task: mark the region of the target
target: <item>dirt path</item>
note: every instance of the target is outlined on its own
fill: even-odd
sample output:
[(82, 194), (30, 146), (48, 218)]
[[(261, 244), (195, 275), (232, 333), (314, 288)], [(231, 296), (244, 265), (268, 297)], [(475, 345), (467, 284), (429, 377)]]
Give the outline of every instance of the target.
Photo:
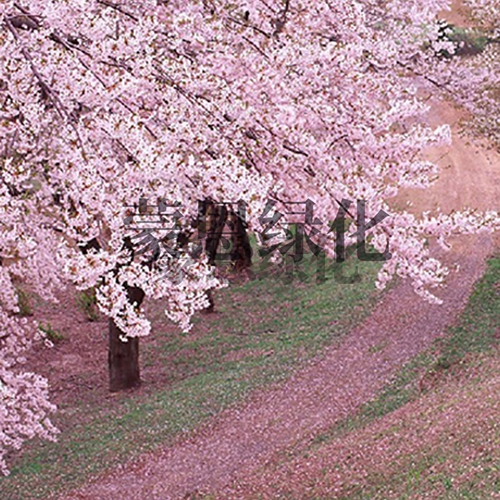
[[(418, 299), (406, 283), (399, 284), (385, 296), (382, 302), (364, 324), (353, 331), (338, 348), (331, 348), (282, 386), (255, 394), (245, 406), (228, 410), (183, 441), (123, 466), (64, 498), (79, 499), (170, 499), (189, 498), (191, 494), (217, 491), (263, 463), (276, 452), (313, 436), (348, 415), (362, 403), (373, 397), (399, 366), (424, 349), (450, 325), (465, 304), (474, 282), (483, 272), (485, 259), (494, 246), (490, 236), (458, 238), (451, 252), (445, 254), (435, 251), (454, 271), (449, 276), (448, 285), (440, 294), (445, 303), (441, 306), (427, 304)], [(430, 157), (438, 160), (442, 173), (441, 178), (432, 189), (410, 193), (414, 210), (433, 209), (440, 205), (443, 211), (465, 207), (495, 208), (500, 188), (500, 157), (459, 136), (455, 127), (453, 145), (448, 148), (430, 151)], [(435, 102), (430, 121), (453, 123), (458, 120), (458, 112), (446, 104)]]
[(498, 347), (495, 354), (480, 355), (453, 374), (443, 375), (433, 388), (431, 383), (418, 398), (368, 424), (313, 445), (306, 443), (285, 453), (279, 453), (267, 461), (263, 467), (245, 473), (235, 481), (216, 493), (217, 500), (236, 499), (345, 499), (374, 498), (386, 500), (406, 500), (481, 499), (500, 499), (498, 488), (498, 471), (489, 467), (500, 460), (500, 451), (497, 444), (500, 409), (500, 362)]

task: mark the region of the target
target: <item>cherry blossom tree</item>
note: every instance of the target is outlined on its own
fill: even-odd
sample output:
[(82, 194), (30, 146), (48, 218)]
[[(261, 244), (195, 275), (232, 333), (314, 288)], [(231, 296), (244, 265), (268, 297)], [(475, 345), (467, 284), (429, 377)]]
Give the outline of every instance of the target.
[[(446, 0), (370, 1), (249, 0), (237, 5), (221, 0), (189, 1), (34, 0), (28, 4), (4, 0), (0, 38), (1, 147), (0, 206), (2, 217), (0, 228), (2, 342), (0, 353), (0, 382), (3, 395), (0, 424), (0, 453), (34, 435), (54, 436), (47, 414), (51, 409), (44, 380), (18, 369), (21, 352), (28, 347), (31, 329), (17, 318), (16, 293), (11, 279), (20, 278), (51, 299), (66, 277), (82, 289), (95, 286), (98, 306), (110, 319), (110, 388), (117, 390), (139, 384), (138, 339), (148, 334), (151, 326), (140, 307), (144, 296), (164, 300), (166, 315), (186, 330), (193, 312), (208, 307), (207, 290), (223, 286), (206, 254), (194, 243), (181, 244), (179, 237), (197, 217), (199, 200), (246, 202), (249, 229), (262, 230), (266, 223), (263, 216), (268, 198), (276, 199), (276, 209), (307, 199), (314, 203), (314, 224), (323, 228), (311, 237), (333, 255), (336, 239), (327, 226), (347, 200), (365, 200), (366, 221), (389, 211), (387, 203), (404, 186), (426, 187), (438, 175), (435, 165), (421, 159), (421, 150), (449, 139), (448, 127), (431, 130), (423, 123), (427, 107), (419, 101), (410, 66), (429, 39), (439, 45), (435, 15), (448, 4)], [(417, 217), (400, 211), (370, 228), (371, 242), (380, 253), (390, 244), (392, 258), (384, 263), (377, 282), (381, 288), (396, 274), (410, 279), (419, 294), (433, 301), (432, 287), (441, 284), (447, 271), (428, 253), (424, 236), (433, 234), (442, 239), (454, 231), (475, 231), (496, 226), (496, 214), (463, 214)], [(148, 233), (169, 216), (176, 220), (165, 245), (158, 246)], [(149, 251), (138, 250), (135, 226)], [(278, 220), (275, 229), (282, 229), (285, 223)], [(357, 242), (355, 233), (345, 243)]]

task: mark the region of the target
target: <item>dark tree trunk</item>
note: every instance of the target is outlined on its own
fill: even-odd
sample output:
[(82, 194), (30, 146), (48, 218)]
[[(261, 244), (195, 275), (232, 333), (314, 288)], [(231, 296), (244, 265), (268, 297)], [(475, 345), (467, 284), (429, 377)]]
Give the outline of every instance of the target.
[[(109, 322), (108, 368), (109, 366), (109, 388), (111, 392), (115, 392), (140, 386), (139, 351), (139, 338), (128, 338), (128, 342), (124, 342), (119, 338), (124, 334), (110, 317)], [(128, 298), (131, 303), (135, 303), (139, 308), (144, 298), (144, 293), (140, 288), (134, 287), (127, 287)]]
[(238, 272), (249, 269), (252, 264), (252, 250), (248, 236), (246, 222), (236, 213), (232, 211), (230, 215), (230, 220), (232, 228), (232, 242), (231, 259), (234, 269)]
[[(217, 250), (222, 237), (223, 230), (227, 220), (228, 215), (226, 205), (219, 205), (210, 200), (204, 200), (202, 207), (202, 214), (203, 218), (202, 225), (198, 230), (206, 236), (205, 251), (210, 265), (215, 265), (217, 258)], [(207, 290), (207, 297), (210, 305), (203, 312), (210, 313), (214, 311), (214, 303), (212, 290)]]
[(227, 220), (227, 207), (219, 205), (210, 201), (205, 201), (206, 227), (206, 239), (205, 250), (210, 264), (214, 266), (217, 259), (217, 250), (222, 237), (223, 230)]

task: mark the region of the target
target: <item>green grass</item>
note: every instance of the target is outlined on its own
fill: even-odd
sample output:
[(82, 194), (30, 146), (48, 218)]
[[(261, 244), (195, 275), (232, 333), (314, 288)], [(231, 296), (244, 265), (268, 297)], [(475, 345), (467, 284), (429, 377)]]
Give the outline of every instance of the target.
[(77, 303), (84, 313), (86, 317), (89, 321), (98, 321), (99, 317), (98, 311), (96, 303), (96, 295), (95, 288), (91, 288), (77, 293)]
[[(437, 498), (444, 500), (486, 500), (496, 497), (500, 491), (500, 462), (499, 457), (485, 457), (473, 460), (469, 460), (460, 454), (460, 450), (455, 452), (445, 451), (426, 450), (410, 457), (404, 457), (403, 464), (398, 467), (399, 471), (383, 477), (379, 474), (370, 474), (368, 481), (371, 486), (367, 488), (359, 486), (353, 487), (351, 491), (341, 498), (345, 500), (384, 500), (389, 497), (389, 492), (397, 492), (399, 500), (412, 500), (418, 498)], [(452, 471), (442, 472), (428, 472), (436, 464), (442, 465), (447, 463), (452, 465)], [(457, 483), (456, 478), (462, 474), (469, 474), (469, 479), (465, 482)]]
[(491, 40), (486, 33), (479, 29), (463, 28), (454, 25), (448, 24), (442, 34), (444, 40), (453, 42), (456, 51), (451, 55), (447, 50), (440, 50), (438, 55), (442, 57), (449, 58), (456, 56), (471, 56), (479, 54), (483, 52), (488, 44)]
[(50, 341), (54, 343), (57, 343), (62, 341), (65, 340), (65, 336), (61, 333), (53, 328), (49, 321), (48, 323), (44, 324), (46, 325), (40, 323), (38, 326), (38, 329), (45, 334), (46, 338)]
[[(153, 341), (143, 341), (141, 358), (143, 366), (161, 366), (167, 374), (163, 388), (140, 395), (132, 393), (119, 395), (113, 400), (62, 409), (56, 420), (62, 430), (58, 443), (36, 442), (27, 445), (22, 453), (11, 465), (11, 476), (0, 479), (1, 499), (6, 500), (46, 498), (63, 488), (68, 489), (80, 484), (93, 475), (133, 457), (142, 452), (170, 442), (183, 433), (193, 429), (228, 407), (241, 402), (254, 390), (282, 381), (323, 348), (341, 338), (373, 308), (379, 295), (375, 290), (374, 280), (380, 265), (370, 262), (362, 262), (352, 259), (343, 264), (348, 275), (357, 267), (361, 280), (353, 285), (339, 284), (333, 278), (333, 269), (327, 272), (327, 280), (319, 286), (314, 279), (315, 261), (307, 255), (300, 269), (309, 278), (288, 283), (287, 279), (274, 279), (270, 276), (241, 285), (234, 285), (216, 293), (217, 320), (208, 332), (196, 327), (205, 319), (201, 315), (195, 318), (195, 325), (191, 333), (162, 334), (156, 330)], [(276, 273), (276, 266), (266, 269)]]

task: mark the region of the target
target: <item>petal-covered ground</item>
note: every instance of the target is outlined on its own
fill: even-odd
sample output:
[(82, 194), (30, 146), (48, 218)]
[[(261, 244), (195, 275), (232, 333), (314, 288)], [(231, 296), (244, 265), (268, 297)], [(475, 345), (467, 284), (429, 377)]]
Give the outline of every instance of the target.
[(260, 469), (239, 479), (216, 494), (216, 498), (372, 498), (381, 499), (422, 498), (443, 499), (451, 489), (452, 498), (500, 498), (500, 478), (498, 474), (500, 426), (498, 419), (500, 412), (500, 363), (497, 357), (488, 357), (473, 376), (455, 378), (428, 394), (364, 428), (351, 432), (324, 445), (297, 452), (297, 457), (276, 456)]

